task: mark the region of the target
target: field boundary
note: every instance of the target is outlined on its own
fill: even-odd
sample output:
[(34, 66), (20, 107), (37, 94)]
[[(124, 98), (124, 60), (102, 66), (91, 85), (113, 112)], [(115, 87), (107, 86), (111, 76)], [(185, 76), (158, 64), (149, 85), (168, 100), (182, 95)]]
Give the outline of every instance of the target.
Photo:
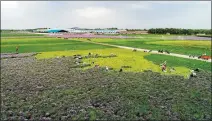
[[(102, 45), (115, 47), (125, 49), (130, 49), (131, 50), (136, 49), (138, 51), (144, 51), (142, 52), (147, 51), (151, 51), (147, 49), (137, 48), (125, 46), (116, 45), (103, 43), (97, 42), (88, 41), (82, 40), (73, 40), (75, 41), (79, 41), (91, 43), (96, 44)], [(158, 51), (154, 50), (153, 50), (150, 52), (147, 53), (157, 54), (166, 55), (178, 57), (190, 59), (203, 61), (207, 62), (211, 62), (211, 59), (208, 60), (198, 59), (198, 57), (194, 57), (194, 58), (189, 57), (189, 55), (178, 54), (174, 53), (168, 53), (170, 54), (164, 53), (158, 53)]]

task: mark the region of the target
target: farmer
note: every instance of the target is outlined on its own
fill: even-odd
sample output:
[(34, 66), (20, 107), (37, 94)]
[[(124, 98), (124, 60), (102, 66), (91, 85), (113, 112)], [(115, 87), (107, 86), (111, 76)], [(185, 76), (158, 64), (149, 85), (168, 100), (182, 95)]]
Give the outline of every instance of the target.
[(112, 53), (111, 52), (110, 57), (115, 57), (116, 55)]
[(16, 46), (16, 53), (18, 53), (19, 47), (20, 46)]
[(133, 48), (133, 52), (136, 52), (138, 50), (134, 49)]
[(190, 78), (191, 77), (196, 77), (197, 76), (195, 72), (193, 71), (195, 70), (191, 70)]
[(166, 61), (163, 61), (165, 62), (160, 65), (162, 65), (161, 68), (162, 66), (162, 71), (165, 72), (166, 72)]
[(193, 71), (199, 72), (201, 70), (198, 68)]
[(99, 55), (97, 54), (95, 55), (96, 59)]
[(88, 55), (91, 56), (91, 53), (89, 51)]
[(79, 58), (78, 57), (75, 58), (78, 62)]
[(120, 72), (124, 71), (123, 70), (122, 67), (119, 71)]
[(106, 71), (109, 71), (109, 69), (107, 65), (106, 67)]
[(162, 71), (165, 72), (166, 72), (166, 65), (162, 65)]

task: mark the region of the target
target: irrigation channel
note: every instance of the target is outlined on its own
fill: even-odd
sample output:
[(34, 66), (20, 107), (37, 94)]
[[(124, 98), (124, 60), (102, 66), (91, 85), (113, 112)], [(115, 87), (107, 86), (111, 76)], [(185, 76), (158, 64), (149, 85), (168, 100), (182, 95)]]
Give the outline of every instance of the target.
[(151, 50), (146, 49), (136, 48), (124, 46), (115, 45), (103, 43), (95, 42), (80, 40), (74, 40), (77, 41), (88, 42), (89, 43), (98, 44), (102, 45), (115, 47), (124, 49), (128, 49), (132, 50), (136, 49), (138, 51), (144, 51), (142, 52), (147, 51), (148, 53), (159, 54), (166, 55), (178, 57), (190, 59), (203, 61), (207, 62), (211, 62), (211, 59), (207, 60), (199, 59), (198, 57), (194, 57), (193, 59), (193, 57), (189, 57), (189, 55), (178, 54), (174, 53), (168, 53), (170, 54), (166, 53), (159, 53), (158, 51), (154, 50), (153, 49), (150, 53), (149, 51)]

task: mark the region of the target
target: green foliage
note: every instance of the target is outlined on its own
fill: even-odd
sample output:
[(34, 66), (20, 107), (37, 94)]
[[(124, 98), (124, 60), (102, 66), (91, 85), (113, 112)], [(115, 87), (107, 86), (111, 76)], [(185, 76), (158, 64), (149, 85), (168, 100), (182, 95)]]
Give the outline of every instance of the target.
[(125, 29), (128, 31), (146, 31), (146, 29)]
[(210, 34), (211, 36), (211, 28), (210, 30), (206, 29), (185, 29), (171, 28), (155, 28), (155, 29), (153, 28), (151, 29), (150, 30), (149, 28), (148, 33), (155, 34), (164, 34), (168, 33), (173, 34), (178, 34), (191, 35), (196, 34), (194, 35), (199, 34)]

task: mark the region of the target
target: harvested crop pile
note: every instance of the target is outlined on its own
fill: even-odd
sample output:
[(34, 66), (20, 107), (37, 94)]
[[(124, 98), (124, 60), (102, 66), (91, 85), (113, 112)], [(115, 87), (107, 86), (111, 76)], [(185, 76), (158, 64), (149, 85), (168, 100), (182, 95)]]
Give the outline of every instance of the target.
[(87, 119), (92, 120), (104, 119), (111, 120), (121, 120), (125, 119), (132, 120), (154, 119), (159, 120), (159, 119), (168, 120), (185, 119), (189, 120), (196, 119), (211, 119), (211, 73), (203, 71), (198, 72), (196, 78), (186, 79), (180, 76), (163, 76), (158, 73), (154, 73), (150, 71), (146, 71), (142, 73), (130, 73), (111, 71), (107, 71), (95, 68), (83, 71), (75, 68), (70, 68), (75, 65), (73, 57), (35, 60), (32, 56), (27, 58), (13, 58), (5, 60), (1, 60), (1, 105), (1, 120), (15, 119), (13, 120), (27, 119), (40, 120), (38, 119), (67, 120), (74, 119), (83, 120)]

